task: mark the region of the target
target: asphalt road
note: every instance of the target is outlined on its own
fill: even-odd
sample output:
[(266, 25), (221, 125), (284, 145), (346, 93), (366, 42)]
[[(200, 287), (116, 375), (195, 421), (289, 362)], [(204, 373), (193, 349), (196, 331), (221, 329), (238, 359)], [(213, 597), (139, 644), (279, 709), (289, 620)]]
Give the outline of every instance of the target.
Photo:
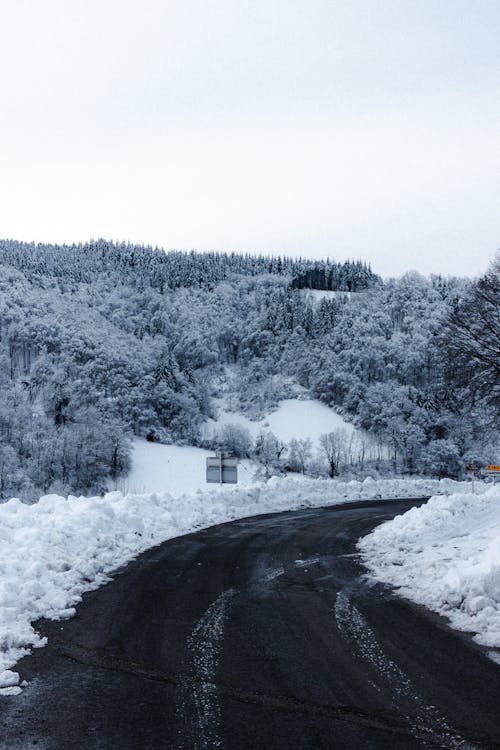
[(35, 747), (45, 750), (161, 750), (292, 750), (391, 748), (500, 748), (500, 667), (491, 662), (468, 636), (450, 630), (443, 620), (393, 595), (386, 587), (369, 585), (354, 550), (357, 539), (379, 523), (415, 504), (410, 501), (376, 501), (241, 520), (177, 539), (150, 550), (120, 572), (110, 584), (85, 596), (72, 621), (39, 623), (50, 644), (19, 663), (20, 676), (30, 683), (19, 697), (0, 697), (0, 747), (11, 750)]

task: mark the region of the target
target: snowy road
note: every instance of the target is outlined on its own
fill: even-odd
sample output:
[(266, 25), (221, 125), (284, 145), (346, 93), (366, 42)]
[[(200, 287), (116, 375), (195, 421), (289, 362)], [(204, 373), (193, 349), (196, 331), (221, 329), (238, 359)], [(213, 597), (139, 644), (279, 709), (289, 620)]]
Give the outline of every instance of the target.
[(391, 500), (300, 511), (233, 522), (167, 542), (143, 554), (108, 585), (85, 596), (74, 620), (41, 623), (50, 645), (19, 662), (17, 669), (29, 684), (18, 697), (0, 697), (0, 748), (160, 750), (264, 749), (443, 748), (500, 748), (500, 671), (467, 636), (450, 630), (441, 619), (392, 595), (385, 587), (367, 585), (355, 551), (356, 541), (377, 524), (411, 507), (412, 502)]

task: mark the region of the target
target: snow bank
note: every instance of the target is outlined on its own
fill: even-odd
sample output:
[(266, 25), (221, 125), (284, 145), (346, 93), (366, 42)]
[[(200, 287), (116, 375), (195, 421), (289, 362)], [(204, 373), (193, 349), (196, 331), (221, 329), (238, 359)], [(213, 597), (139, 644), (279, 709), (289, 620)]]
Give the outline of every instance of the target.
[[(480, 495), (456, 494), (446, 497), (433, 497), (423, 506), (413, 509), (378, 527), (358, 544), (365, 563), (376, 579), (397, 587), (402, 595), (447, 617), (455, 629), (474, 632), (477, 643), (490, 647), (500, 648), (500, 486), (491, 486)], [(491, 652), (490, 656), (496, 661), (500, 661), (500, 652)]]
[(466, 491), (466, 486), (447, 480), (386, 480), (342, 483), (338, 481), (291, 478), (273, 478), (266, 482), (247, 487), (216, 488), (179, 497), (165, 493), (135, 494), (109, 493), (102, 498), (43, 496), (36, 505), (25, 505), (15, 498), (0, 506), (0, 692), (11, 694), (20, 691), (18, 674), (10, 670), (17, 660), (34, 648), (45, 645), (45, 641), (30, 624), (41, 617), (60, 619), (71, 617), (84, 592), (96, 588), (108, 580), (109, 574), (144, 550), (165, 540), (204, 527), (246, 516), (305, 507), (324, 506), (358, 499), (423, 496), (439, 492)]

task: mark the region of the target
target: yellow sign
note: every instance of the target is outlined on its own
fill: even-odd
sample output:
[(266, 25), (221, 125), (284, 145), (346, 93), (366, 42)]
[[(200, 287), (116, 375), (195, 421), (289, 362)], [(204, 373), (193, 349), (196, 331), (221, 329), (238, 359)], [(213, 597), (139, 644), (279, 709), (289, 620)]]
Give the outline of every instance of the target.
[(492, 471), (500, 471), (500, 465), (487, 465), (487, 470)]

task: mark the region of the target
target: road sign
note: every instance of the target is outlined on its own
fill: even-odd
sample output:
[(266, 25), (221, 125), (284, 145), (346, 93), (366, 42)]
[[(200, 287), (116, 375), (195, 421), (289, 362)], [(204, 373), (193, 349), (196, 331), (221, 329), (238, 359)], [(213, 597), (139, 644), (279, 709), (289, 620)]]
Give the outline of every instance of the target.
[(471, 488), (472, 494), (475, 494), (475, 490), (474, 483), (475, 473), (480, 471), (481, 467), (480, 466), (477, 462), (471, 462), (466, 465), (466, 469), (469, 473), (470, 471), (471, 484)]
[(206, 462), (206, 479), (207, 483), (237, 483), (237, 458), (233, 456), (228, 455), (221, 452), (214, 457), (207, 457)]
[(493, 482), (496, 482), (498, 477), (500, 476), (500, 465), (490, 464), (486, 466), (485, 476), (491, 478), (493, 478)]

